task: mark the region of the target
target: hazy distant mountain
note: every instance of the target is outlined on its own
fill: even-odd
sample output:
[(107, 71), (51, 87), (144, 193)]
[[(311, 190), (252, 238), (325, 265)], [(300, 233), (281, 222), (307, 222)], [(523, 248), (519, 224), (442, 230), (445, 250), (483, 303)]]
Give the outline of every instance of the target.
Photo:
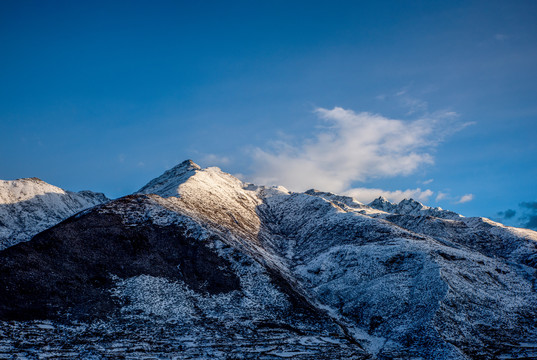
[(396, 358), (461, 359), (531, 358), (537, 355), (537, 233), (529, 230), (510, 228), (483, 218), (466, 218), (446, 210), (429, 208), (410, 199), (395, 205), (379, 198), (367, 206), (349, 197), (313, 190), (295, 194), (282, 187), (265, 187), (244, 183), (217, 168), (204, 169), (187, 160), (141, 188), (138, 193), (88, 209), (25, 242), (0, 251), (0, 316), (1, 352), (23, 352), (26, 357), (71, 355), (86, 358), (132, 357), (232, 359), (391, 359)]
[(56, 224), (70, 216), (84, 209), (100, 204), (109, 200), (103, 194), (89, 191), (83, 191), (76, 193), (67, 191), (47, 183), (37, 178), (25, 178), (10, 181), (0, 180), (0, 250), (22, 241), (26, 241), (36, 234)]

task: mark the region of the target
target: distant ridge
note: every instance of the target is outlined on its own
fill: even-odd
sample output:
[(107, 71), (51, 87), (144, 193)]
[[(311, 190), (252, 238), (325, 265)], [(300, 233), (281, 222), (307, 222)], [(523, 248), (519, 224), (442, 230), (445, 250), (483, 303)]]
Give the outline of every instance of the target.
[(105, 202), (109, 200), (104, 194), (89, 191), (73, 192), (67, 191), (47, 183), (39, 178), (34, 177), (14, 180), (0, 180), (0, 250), (7, 247), (29, 239), (36, 234), (54, 225), (80, 211)]
[(382, 196), (368, 204), (369, 207), (384, 211), (390, 213), (404, 215), (427, 216), (432, 216), (447, 219), (458, 219), (463, 216), (454, 212), (437, 207), (428, 207), (413, 199), (404, 199), (398, 203), (392, 203)]

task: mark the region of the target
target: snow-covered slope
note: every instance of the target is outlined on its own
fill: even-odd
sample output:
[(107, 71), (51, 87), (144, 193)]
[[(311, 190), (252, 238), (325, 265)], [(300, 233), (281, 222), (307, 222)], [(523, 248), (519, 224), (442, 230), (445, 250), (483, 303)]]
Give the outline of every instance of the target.
[(67, 191), (47, 183), (37, 178), (24, 178), (10, 181), (0, 180), (0, 250), (22, 241), (26, 241), (36, 234), (56, 224), (77, 212), (109, 200), (102, 194), (89, 191), (83, 191), (76, 193)]
[[(174, 351), (184, 358), (395, 359), (469, 359), (534, 358), (537, 354), (537, 233), (529, 230), (510, 228), (483, 218), (466, 218), (443, 209), (430, 208), (410, 199), (394, 205), (380, 198), (366, 206), (349, 197), (314, 190), (295, 194), (282, 187), (266, 187), (245, 183), (217, 168), (203, 169), (187, 160), (146, 185), (136, 194), (82, 212), (27, 242), (0, 252), (0, 318), (12, 319), (22, 315), (35, 320), (36, 313), (55, 321), (74, 315), (83, 322), (97, 309), (111, 319), (103, 325), (73, 325), (45, 338), (62, 345), (52, 349), (94, 356), (112, 357), (115, 348), (106, 340), (112, 338), (125, 352), (133, 351), (140, 338), (149, 343), (143, 355), (170, 357)], [(11, 334), (7, 349), (27, 333), (43, 333), (30, 324), (16, 328), (4, 322), (4, 331)], [(38, 272), (45, 272), (51, 280), (39, 285), (39, 301), (28, 297)], [(154, 342), (152, 329), (171, 329), (163, 336), (168, 345), (168, 353)], [(101, 339), (91, 331), (95, 326), (111, 335)], [(79, 345), (96, 341), (100, 346)]]
[(197, 174), (202, 169), (191, 160), (186, 160), (151, 181), (138, 191), (138, 193), (148, 194), (153, 193), (164, 197), (173, 196), (177, 196), (179, 193), (179, 187), (193, 175)]
[[(415, 351), (417, 356), (462, 358), (461, 348), (472, 356), (481, 356), (502, 345), (497, 341), (507, 333), (513, 338), (522, 341), (528, 329), (521, 331), (516, 325), (533, 316), (537, 298), (534, 287), (537, 250), (537, 233), (504, 227), (482, 218), (465, 218), (456, 213), (438, 208), (431, 208), (411, 199), (394, 204), (378, 198), (368, 207), (351, 198), (313, 190), (300, 194), (282, 189), (259, 187), (243, 183), (217, 168), (197, 169), (180, 175), (182, 183), (178, 185), (172, 180), (174, 192), (154, 190), (156, 194), (168, 198), (181, 209), (220, 233), (235, 235), (226, 237), (231, 246), (240, 246), (258, 260), (278, 272), (315, 307), (323, 309), (358, 342), (372, 353), (390, 357)], [(454, 328), (465, 329), (475, 337), (468, 341), (468, 335), (452, 334)], [(476, 299), (486, 309), (467, 305), (469, 299)], [(496, 328), (496, 336), (477, 328)], [(460, 316), (471, 319), (470, 323), (461, 323)], [(170, 171), (177, 173), (187, 162)], [(537, 332), (534, 326), (531, 331), (535, 338)]]
[(419, 202), (412, 199), (405, 199), (397, 204), (392, 203), (383, 197), (379, 197), (369, 204), (368, 207), (395, 214), (404, 215), (425, 216), (429, 216), (448, 219), (460, 219), (462, 216), (454, 212), (437, 207), (429, 207), (424, 205)]

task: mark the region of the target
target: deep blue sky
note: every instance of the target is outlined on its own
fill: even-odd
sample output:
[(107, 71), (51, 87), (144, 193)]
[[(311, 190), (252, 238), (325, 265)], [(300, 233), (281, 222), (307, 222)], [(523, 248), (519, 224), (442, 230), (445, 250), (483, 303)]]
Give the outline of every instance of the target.
[[(434, 191), (427, 204), (452, 209), (470, 217), (477, 215), (500, 219), (498, 212), (511, 209), (517, 212), (507, 223), (525, 222), (518, 217), (532, 214), (531, 205), (519, 207), (522, 202), (531, 204), (537, 200), (537, 1), (369, 1), (239, 1), (225, 2), (191, 1), (100, 2), (56, 1), (1, 1), (0, 12), (0, 179), (36, 176), (68, 190), (92, 189), (116, 198), (134, 191), (168, 168), (189, 157), (202, 165), (217, 165), (229, 172), (254, 177), (256, 169), (255, 148), (270, 152), (275, 140), (300, 149), (324, 129), (316, 109), (339, 107), (359, 113), (364, 111), (410, 122), (440, 112), (455, 111), (459, 123), (474, 123), (434, 144), (426, 151), (435, 160), (405, 175), (374, 177), (351, 184), (355, 187), (379, 188), (390, 191), (420, 188)], [(465, 193), (474, 195), (472, 201), (456, 203)], [(449, 194), (435, 202), (438, 192)]]

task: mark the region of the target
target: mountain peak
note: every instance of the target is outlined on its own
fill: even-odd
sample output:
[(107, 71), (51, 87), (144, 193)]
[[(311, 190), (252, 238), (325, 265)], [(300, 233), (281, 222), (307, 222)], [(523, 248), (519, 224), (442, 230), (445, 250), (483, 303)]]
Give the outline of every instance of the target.
[(193, 167), (199, 169), (201, 169), (202, 168), (198, 165), (192, 160), (191, 159), (187, 159), (176, 166), (177, 167)]
[(383, 196), (380, 196), (374, 200), (373, 199), (373, 203), (391, 203), (387, 198)]
[(368, 205), (369, 207), (388, 212), (391, 212), (396, 206), (396, 204), (392, 203), (386, 198), (382, 196), (380, 196), (374, 200), (370, 203)]
[(402, 206), (414, 208), (420, 208), (418, 209), (429, 208), (420, 202), (415, 200), (412, 198), (406, 198), (402, 200), (401, 200), (398, 205), (401, 207)]
[(422, 203), (411, 198), (402, 200), (398, 203), (393, 203), (381, 196), (368, 204), (369, 207), (389, 213), (401, 215), (424, 216), (430, 216), (449, 219), (459, 219), (463, 216), (454, 212), (435, 207), (430, 207), (422, 204)]
[(65, 194), (64, 190), (53, 185), (49, 184), (38, 178), (21, 178), (14, 180), (0, 180), (0, 204), (11, 204), (29, 200), (37, 196), (44, 195), (48, 193)]
[(169, 170), (164, 173), (172, 173), (176, 175), (181, 175), (189, 171), (197, 170), (201, 170), (201, 167), (194, 162), (193, 160), (189, 159), (188, 159), (184, 161), (175, 166)]
[(104, 194), (90, 191), (73, 192), (67, 191), (35, 177), (12, 180), (0, 180), (0, 250), (6, 247), (11, 246), (19, 242), (26, 241), (39, 232), (52, 226), (80, 211), (105, 202), (109, 200)]
[(305, 194), (320, 197), (324, 199), (340, 206), (345, 206), (353, 208), (362, 208), (364, 205), (353, 197), (335, 194), (330, 192), (325, 192), (318, 190), (314, 189), (310, 189), (305, 192)]
[(28, 178), (20, 178), (13, 181), (24, 181), (28, 182), (43, 183), (47, 183), (41, 179), (37, 177), (30, 177)]
[(166, 171), (160, 176), (152, 180), (138, 191), (137, 193), (148, 194), (153, 193), (164, 197), (173, 196), (177, 196), (178, 192), (177, 190), (179, 186), (185, 182), (192, 176), (203, 169), (191, 160), (189, 159), (182, 162), (170, 169)]

